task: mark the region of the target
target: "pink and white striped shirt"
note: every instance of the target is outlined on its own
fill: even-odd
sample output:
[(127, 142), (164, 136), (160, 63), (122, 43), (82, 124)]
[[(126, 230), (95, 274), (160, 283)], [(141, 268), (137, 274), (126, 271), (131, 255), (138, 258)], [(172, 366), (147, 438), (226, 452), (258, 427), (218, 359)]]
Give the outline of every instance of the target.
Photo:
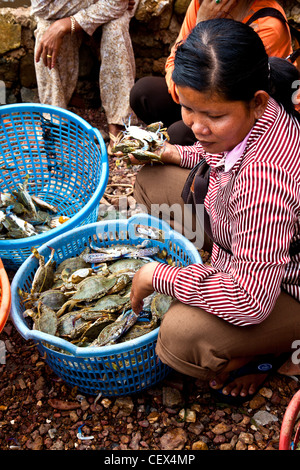
[(264, 114), (255, 124), (247, 140), (244, 152), (227, 171), (220, 163), (224, 158), (224, 154), (207, 154), (198, 142), (191, 147), (178, 147), (181, 155), (181, 166), (192, 168), (203, 156), (211, 167), (209, 187), (205, 202), (206, 211), (209, 213), (214, 240), (232, 254), (213, 244), (211, 266), (193, 264), (186, 267), (175, 267), (160, 263), (155, 270), (153, 278), (153, 286), (156, 291), (172, 296), (183, 303), (201, 308), (235, 325), (244, 326), (259, 323), (266, 319), (273, 308), (282, 288), (300, 302), (300, 254), (290, 257), (289, 252), (290, 242), (300, 238), (300, 125), (294, 118), (290, 117), (278, 103), (271, 98)]

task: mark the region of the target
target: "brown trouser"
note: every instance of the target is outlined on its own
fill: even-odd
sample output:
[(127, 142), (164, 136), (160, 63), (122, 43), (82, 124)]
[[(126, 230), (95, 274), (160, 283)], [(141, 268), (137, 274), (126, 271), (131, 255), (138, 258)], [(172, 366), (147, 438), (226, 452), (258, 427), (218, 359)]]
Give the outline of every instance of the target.
[[(273, 310), (267, 319), (258, 325), (246, 326), (242, 327), (233, 325), (199, 308), (189, 306), (178, 301), (174, 302), (164, 317), (159, 332), (156, 351), (162, 361), (180, 372), (204, 380), (208, 380), (223, 370), (231, 359), (250, 357), (269, 353), (296, 352), (293, 348), (293, 342), (300, 339), (300, 303), (282, 291)], [(189, 171), (175, 166), (168, 165), (160, 166), (144, 167), (137, 175), (134, 195), (138, 203), (144, 205), (146, 210), (153, 215), (159, 215), (152, 212), (151, 205), (159, 205), (164, 203), (168, 205), (177, 204), (184, 205), (180, 195), (186, 178)], [(176, 220), (172, 220), (172, 225), (176, 227)]]

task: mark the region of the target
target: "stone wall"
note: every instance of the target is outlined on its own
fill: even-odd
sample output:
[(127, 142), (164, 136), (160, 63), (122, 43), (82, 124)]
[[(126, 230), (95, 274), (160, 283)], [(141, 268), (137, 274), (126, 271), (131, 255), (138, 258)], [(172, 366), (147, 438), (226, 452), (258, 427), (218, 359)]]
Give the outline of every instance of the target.
[[(20, 102), (38, 102), (34, 64), (34, 35), (35, 23), (34, 19), (30, 14), (30, 8), (0, 8), (0, 104)], [(137, 78), (147, 75), (163, 75), (166, 59), (179, 31), (181, 23), (190, 0), (141, 0), (135, 16), (131, 22), (131, 33), (136, 60)], [(92, 38), (85, 36), (80, 52), (80, 67), (78, 84), (71, 105), (98, 107), (100, 103), (98, 82), (99, 62), (99, 45), (101, 37), (101, 28), (99, 28)], [(300, 0), (290, 0), (282, 2), (290, 22), (300, 25)]]

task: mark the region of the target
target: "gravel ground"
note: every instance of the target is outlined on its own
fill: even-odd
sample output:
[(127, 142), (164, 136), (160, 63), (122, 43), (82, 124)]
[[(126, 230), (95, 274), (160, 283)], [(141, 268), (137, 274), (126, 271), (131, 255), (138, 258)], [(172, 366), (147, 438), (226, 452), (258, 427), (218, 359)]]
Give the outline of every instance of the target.
[[(70, 387), (51, 370), (32, 342), (23, 340), (9, 319), (0, 336), (0, 340), (5, 341), (6, 363), (0, 366), (0, 450), (85, 450), (134, 451), (141, 450), (160, 451), (191, 450), (278, 450), (282, 419), (288, 404), (299, 387), (295, 380), (276, 374), (270, 377), (252, 400), (238, 407), (217, 403), (212, 397), (207, 385), (194, 379), (172, 372), (158, 385), (132, 396), (110, 398), (85, 395)], [(122, 183), (132, 185), (138, 168), (128, 169), (122, 166), (117, 169), (112, 159), (109, 185)], [(93, 125), (103, 130), (103, 135), (108, 136), (104, 114), (96, 110), (83, 110), (71, 108)], [(109, 186), (99, 209), (99, 214), (117, 204), (120, 187)], [(121, 189), (128, 195), (128, 212), (136, 210), (129, 185)], [(209, 254), (201, 252), (205, 262), (209, 262)], [(117, 196), (111, 193), (118, 190)], [(14, 273), (8, 272), (11, 279)]]

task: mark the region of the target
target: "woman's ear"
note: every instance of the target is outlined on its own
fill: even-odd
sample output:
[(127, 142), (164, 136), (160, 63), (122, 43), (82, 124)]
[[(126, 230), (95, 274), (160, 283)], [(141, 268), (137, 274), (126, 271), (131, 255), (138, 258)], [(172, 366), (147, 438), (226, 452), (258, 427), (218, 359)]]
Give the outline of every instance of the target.
[(255, 94), (251, 104), (252, 104), (253, 111), (254, 113), (255, 119), (260, 119), (263, 114), (267, 106), (269, 99), (269, 95), (266, 91), (262, 90), (258, 90)]

